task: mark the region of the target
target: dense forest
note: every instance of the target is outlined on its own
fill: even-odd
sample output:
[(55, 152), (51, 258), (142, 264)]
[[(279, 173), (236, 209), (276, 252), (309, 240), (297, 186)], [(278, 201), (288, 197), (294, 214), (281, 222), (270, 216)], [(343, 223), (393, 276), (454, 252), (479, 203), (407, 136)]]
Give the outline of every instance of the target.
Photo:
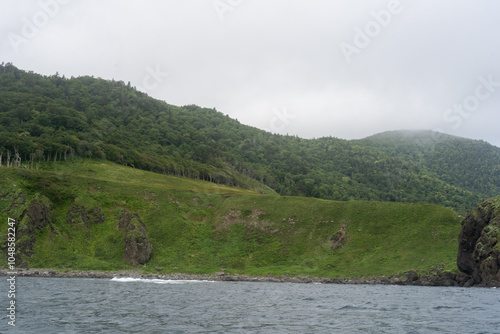
[(38, 168), (48, 161), (56, 162), (80, 158), (103, 159), (145, 170), (243, 187), (250, 187), (250, 180), (256, 180), (270, 187), (282, 195), (304, 196), (338, 200), (366, 200), (434, 203), (452, 208), (461, 213), (473, 208), (481, 201), (500, 194), (500, 149), (483, 141), (470, 140), (429, 131), (404, 131), (384, 133), (360, 140), (345, 140), (333, 137), (308, 140), (293, 136), (276, 135), (242, 124), (217, 110), (190, 105), (179, 107), (152, 98), (121, 81), (107, 80), (91, 77), (66, 78), (60, 75), (44, 76), (19, 69), (8, 63), (0, 65), (0, 166)]

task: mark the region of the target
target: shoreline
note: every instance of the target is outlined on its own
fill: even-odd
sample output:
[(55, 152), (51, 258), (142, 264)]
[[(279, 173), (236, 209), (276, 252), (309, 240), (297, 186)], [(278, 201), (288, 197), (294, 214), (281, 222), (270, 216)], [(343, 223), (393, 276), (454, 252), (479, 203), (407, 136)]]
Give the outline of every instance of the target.
[(52, 269), (18, 269), (13, 272), (6, 269), (0, 269), (0, 277), (10, 276), (14, 272), (16, 277), (68, 278), (82, 278), (101, 279), (124, 278), (151, 279), (176, 280), (200, 280), (234, 282), (263, 282), (286, 283), (309, 283), (332, 284), (356, 284), (379, 285), (433, 286), (478, 287), (492, 287), (495, 285), (477, 285), (471, 284), (450, 272), (443, 272), (436, 276), (419, 276), (416, 272), (412, 271), (399, 276), (363, 278), (337, 278), (317, 277), (287, 276), (249, 276), (236, 274), (232, 275), (226, 273), (204, 274), (183, 274), (179, 273), (163, 274), (148, 274), (142, 273), (136, 270), (126, 270), (113, 272), (93, 271), (60, 271)]

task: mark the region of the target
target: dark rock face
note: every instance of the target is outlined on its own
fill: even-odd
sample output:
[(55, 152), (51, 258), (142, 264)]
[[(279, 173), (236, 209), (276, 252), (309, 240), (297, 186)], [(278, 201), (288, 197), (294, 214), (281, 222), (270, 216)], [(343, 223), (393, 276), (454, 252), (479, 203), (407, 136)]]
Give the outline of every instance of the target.
[(444, 271), (444, 272), (439, 273), (435, 279), (433, 280), (433, 284), (436, 286), (455, 286), (458, 284), (456, 275), (453, 273), (448, 271)]
[(337, 234), (333, 235), (330, 240), (331, 241), (333, 242), (332, 246), (332, 250), (340, 249), (341, 248), (347, 244), (349, 238), (346, 232), (347, 226), (344, 222), (341, 227)]
[(500, 196), (480, 204), (477, 209), (469, 213), (462, 223), (462, 230), (459, 236), (459, 248), (457, 258), (457, 264), (460, 271), (470, 276), (469, 280), (465, 283), (465, 286), (479, 285), (494, 286), (500, 286)]
[(50, 219), (50, 214), (51, 204), (49, 200), (39, 195), (30, 202), (26, 213), (29, 219), (31, 226), (36, 229), (41, 229), (46, 226)]
[(406, 276), (406, 281), (409, 282), (417, 282), (415, 281), (419, 280), (419, 276), (417, 272), (412, 270), (408, 272), (407, 272), (405, 276)]
[(12, 191), (7, 191), (4, 195), (0, 196), (1, 199), (10, 198), (8, 197), (12, 198), (12, 202), (10, 208), (5, 211), (9, 212), (15, 210), (16, 208), (24, 206), (27, 200), (25, 195), (20, 191), (16, 192), (11, 190)]
[(91, 224), (102, 224), (105, 220), (104, 214), (101, 209), (97, 207), (90, 209), (86, 209), (85, 207), (74, 204), (73, 205), (68, 214), (67, 220), (69, 225), (72, 226), (78, 223), (83, 223), (86, 227), (90, 227)]
[(24, 259), (25, 256), (31, 257), (33, 254), (33, 250), (36, 239), (36, 231), (44, 228), (49, 223), (50, 219), (51, 202), (45, 197), (37, 194), (30, 202), (27, 209), (22, 213), (18, 220), (17, 233), (17, 249), (16, 260), (17, 266), (26, 268), (27, 265)]
[(124, 255), (124, 261), (135, 267), (136, 267), (140, 264), (145, 264), (150, 260), (152, 249), (152, 245), (148, 239), (146, 228), (146, 226), (140, 219), (139, 215), (135, 213), (131, 213), (124, 209), (119, 218), (119, 223), (118, 225), (119, 229), (125, 232), (124, 243), (125, 252)]

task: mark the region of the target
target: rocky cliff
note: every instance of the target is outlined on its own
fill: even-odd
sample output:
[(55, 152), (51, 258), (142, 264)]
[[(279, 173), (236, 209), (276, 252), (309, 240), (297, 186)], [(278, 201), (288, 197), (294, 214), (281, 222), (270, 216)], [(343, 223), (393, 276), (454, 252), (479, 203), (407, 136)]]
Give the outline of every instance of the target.
[(480, 204), (476, 210), (472, 210), (462, 222), (462, 229), (459, 238), (459, 248), (457, 258), (457, 265), (461, 272), (469, 276), (465, 286), (479, 285), (488, 286), (500, 286), (500, 196)]
[(28, 267), (26, 260), (33, 255), (34, 249), (34, 245), (36, 241), (36, 235), (37, 231), (41, 231), (50, 221), (50, 212), (52, 205), (49, 199), (41, 195), (37, 194), (29, 203), (27, 208), (22, 212), (21, 216), (17, 219), (18, 223), (17, 232), (17, 247), (16, 262), (18, 267), (24, 268)]
[(145, 224), (143, 223), (138, 214), (129, 212), (124, 209), (119, 219), (118, 228), (125, 233), (124, 240), (124, 246), (125, 250), (124, 255), (124, 261), (136, 268), (139, 264), (145, 264), (150, 260), (152, 249), (152, 245), (148, 238)]
[[(102, 229), (95, 229), (107, 223), (116, 226), (123, 234), (122, 245), (118, 243), (120, 238), (109, 237), (104, 240), (110, 250), (123, 247), (123, 261), (134, 267), (146, 264), (150, 259), (153, 247), (148, 238), (146, 227), (137, 213), (132, 213), (124, 209), (116, 220), (106, 220), (106, 213), (100, 206), (78, 204), (76, 200), (70, 204), (68, 209), (55, 206), (49, 198), (37, 192), (31, 199), (19, 186), (14, 185), (9, 188), (0, 189), (0, 199), (4, 202), (0, 209), (1, 213), (16, 220), (16, 267), (20, 269), (28, 269), (36, 251), (36, 247), (44, 235), (51, 240), (58, 237), (64, 239), (59, 244), (59, 248), (71, 253), (81, 253), (87, 256), (93, 252), (99, 253), (102, 259), (108, 260), (109, 250), (100, 246), (94, 246), (93, 241)], [(0, 234), (0, 252), (7, 256), (7, 234)], [(64, 265), (68, 268), (79, 264), (68, 260)], [(111, 229), (116, 232), (116, 227)], [(71, 256), (67, 258), (74, 260)]]

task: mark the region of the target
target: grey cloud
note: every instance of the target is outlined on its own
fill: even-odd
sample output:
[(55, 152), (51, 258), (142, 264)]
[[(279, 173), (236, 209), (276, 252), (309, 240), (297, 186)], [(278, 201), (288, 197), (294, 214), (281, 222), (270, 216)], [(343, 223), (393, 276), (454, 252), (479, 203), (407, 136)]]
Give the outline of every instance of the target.
[[(40, 0), (45, 4), (58, 2), (59, 10), (41, 30), (15, 53), (9, 45), (9, 32), (21, 32), (24, 17), (29, 19), (42, 9), (39, 1), (12, 1), (0, 15), (0, 60), (13, 62), (16, 66), (45, 74), (61, 73), (67, 76), (92, 75), (110, 79), (129, 81), (152, 96), (177, 105), (190, 104), (213, 107), (249, 125), (310, 138), (328, 136), (359, 138), (387, 130), (402, 129), (439, 129), (450, 134), (485, 140), (500, 147), (500, 136), (496, 130), (500, 117), (495, 108), (500, 100), (500, 87), (466, 116), (447, 111), (473, 95), (481, 77), (491, 76), (500, 82), (497, 63), (500, 41), (496, 36), (500, 24), (495, 15), (500, 11), (500, 3), (485, 0), (477, 1), (388, 1), (266, 0), (129, 1), (84, 1)], [(168, 74), (156, 85), (143, 88), (150, 69), (157, 69)], [(277, 111), (285, 109), (294, 115), (288, 122), (272, 127)], [(348, 63), (341, 47), (343, 42), (358, 48)]]

